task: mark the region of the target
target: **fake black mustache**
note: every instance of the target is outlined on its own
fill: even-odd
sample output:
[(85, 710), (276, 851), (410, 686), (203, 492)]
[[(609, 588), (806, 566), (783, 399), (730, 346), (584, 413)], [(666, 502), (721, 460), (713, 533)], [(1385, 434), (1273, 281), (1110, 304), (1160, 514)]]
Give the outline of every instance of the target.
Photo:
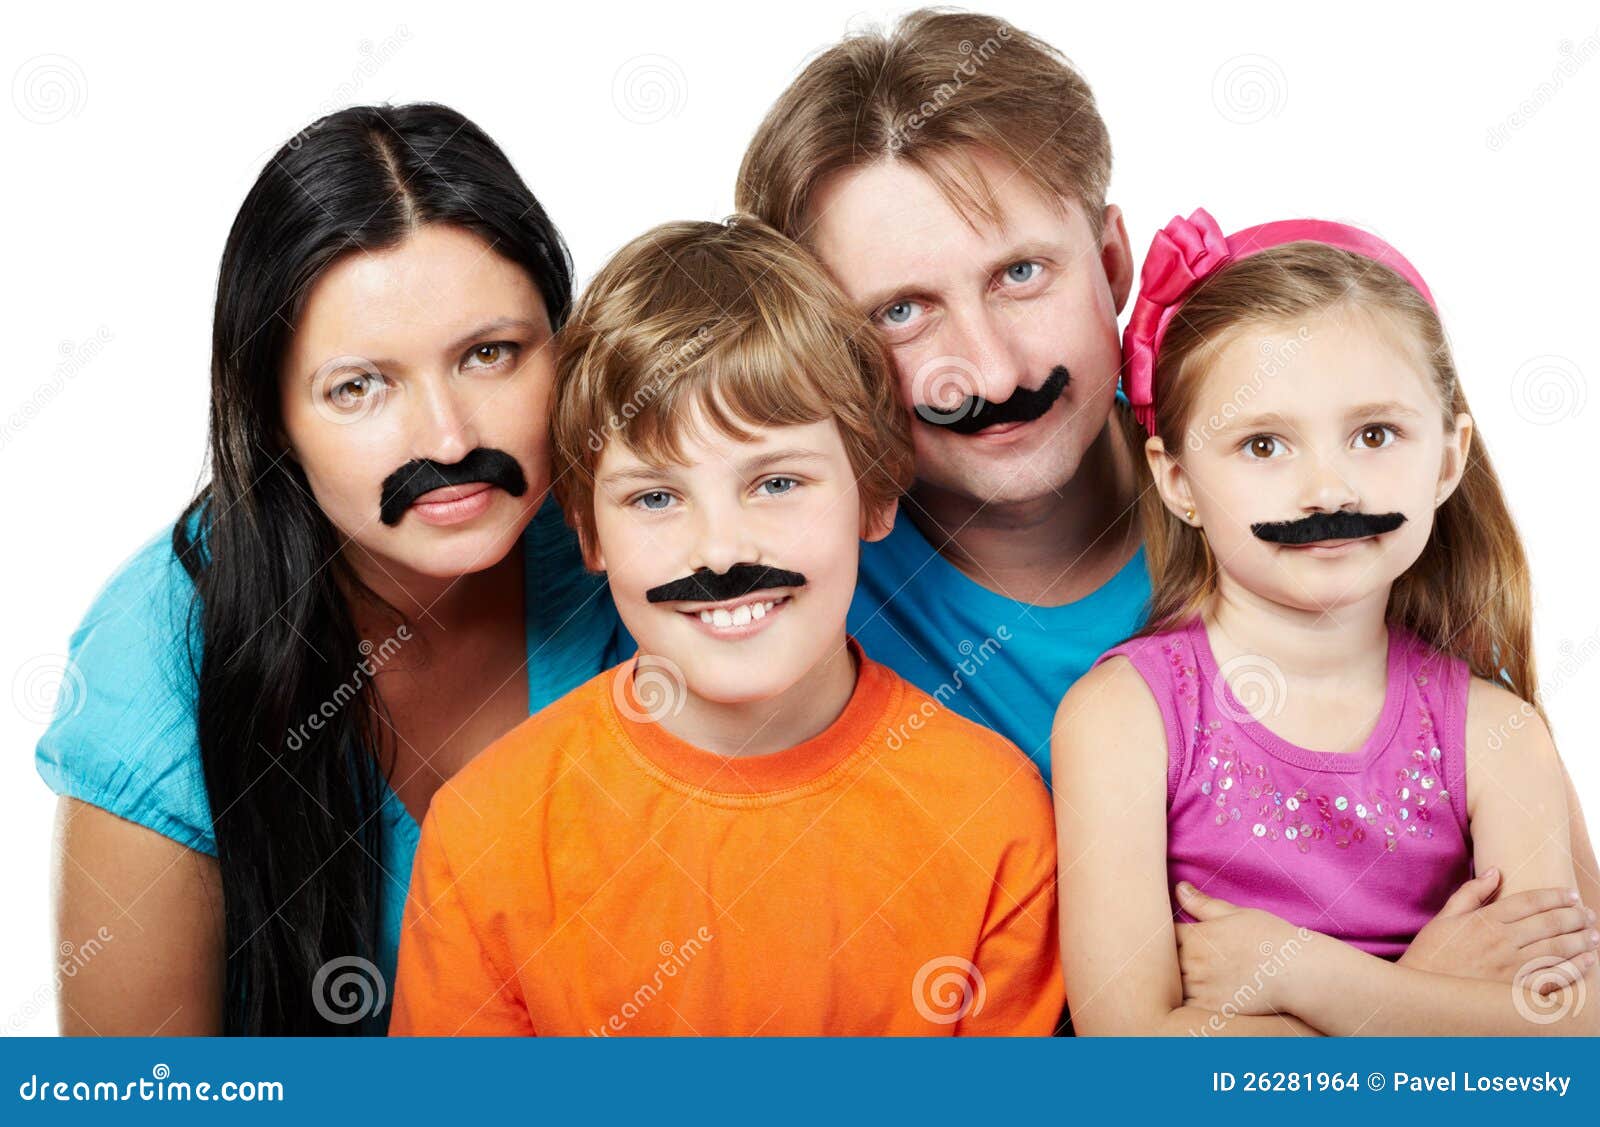
[(484, 483), (498, 487), (514, 497), (521, 497), (527, 490), (525, 475), (517, 460), (501, 450), (480, 447), (473, 450), (456, 463), (444, 464), (428, 459), (412, 460), (389, 475), (381, 485), (380, 521), (387, 526), (395, 526), (414, 502), (423, 495), (436, 489), (475, 483)]
[(761, 565), (739, 563), (731, 566), (725, 573), (702, 570), (648, 590), (645, 596), (650, 603), (685, 601), (702, 602), (725, 602), (763, 589), (804, 586), (807, 579), (800, 573)]
[(1406, 521), (1404, 514), (1397, 512), (1378, 514), (1339, 511), (1331, 513), (1317, 513), (1291, 521), (1255, 523), (1250, 527), (1256, 537), (1272, 543), (1299, 545), (1328, 540), (1358, 539), (1391, 532)]
[(977, 396), (968, 397), (955, 407), (948, 410), (918, 404), (915, 414), (922, 422), (949, 432), (968, 435), (992, 426), (1021, 422), (1030, 422), (1044, 415), (1062, 394), (1070, 382), (1070, 373), (1064, 365), (1057, 365), (1039, 388), (1018, 388), (1004, 401), (994, 403)]

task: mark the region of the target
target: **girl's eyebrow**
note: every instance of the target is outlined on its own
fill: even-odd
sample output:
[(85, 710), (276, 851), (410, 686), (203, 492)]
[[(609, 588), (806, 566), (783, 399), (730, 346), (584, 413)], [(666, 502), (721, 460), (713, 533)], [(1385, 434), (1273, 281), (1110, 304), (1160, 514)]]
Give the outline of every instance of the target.
[[(1380, 416), (1422, 418), (1422, 413), (1410, 406), (1397, 401), (1377, 401), (1351, 407), (1345, 413), (1345, 419), (1350, 420)], [(1237, 431), (1277, 428), (1292, 429), (1299, 424), (1278, 411), (1239, 419), (1220, 429), (1214, 433), (1231, 433)]]
[(1404, 416), (1412, 418), (1421, 418), (1421, 413), (1408, 405), (1395, 401), (1382, 401), (1364, 404), (1353, 407), (1347, 411), (1347, 418), (1379, 415)]

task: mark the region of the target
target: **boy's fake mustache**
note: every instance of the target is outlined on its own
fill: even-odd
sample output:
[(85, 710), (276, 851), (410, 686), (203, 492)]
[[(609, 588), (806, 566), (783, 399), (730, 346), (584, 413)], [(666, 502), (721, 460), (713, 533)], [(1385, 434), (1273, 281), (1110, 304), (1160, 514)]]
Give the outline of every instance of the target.
[(645, 596), (650, 603), (686, 601), (699, 602), (723, 602), (765, 589), (804, 586), (807, 580), (801, 573), (760, 565), (740, 563), (731, 566), (724, 574), (705, 569), (648, 590)]
[(994, 403), (977, 396), (968, 397), (954, 408), (947, 410), (919, 404), (914, 413), (925, 424), (947, 431), (965, 435), (1002, 424), (1033, 421), (1048, 412), (1069, 384), (1071, 375), (1065, 366), (1059, 365), (1053, 369), (1045, 382), (1038, 388), (1018, 388), (1004, 401)]
[(380, 519), (387, 526), (395, 526), (419, 497), (436, 489), (475, 483), (484, 483), (501, 488), (511, 496), (519, 497), (526, 492), (527, 484), (521, 465), (511, 455), (496, 449), (478, 447), (457, 462), (449, 464), (439, 463), (429, 459), (412, 460), (389, 475), (381, 486)]
[(1378, 514), (1339, 511), (1313, 514), (1291, 521), (1254, 523), (1251, 528), (1255, 536), (1267, 542), (1297, 545), (1329, 540), (1360, 539), (1393, 531), (1406, 521), (1404, 514), (1397, 512)]

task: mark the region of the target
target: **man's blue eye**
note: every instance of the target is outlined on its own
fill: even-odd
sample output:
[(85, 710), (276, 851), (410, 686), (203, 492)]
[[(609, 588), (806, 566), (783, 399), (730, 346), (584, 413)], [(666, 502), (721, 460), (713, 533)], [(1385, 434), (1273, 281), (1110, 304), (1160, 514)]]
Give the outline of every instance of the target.
[(917, 302), (906, 300), (894, 303), (887, 307), (882, 314), (883, 319), (890, 324), (901, 325), (908, 323), (919, 306)]
[(1036, 274), (1039, 268), (1038, 263), (1027, 261), (1013, 264), (1007, 268), (1007, 278), (1014, 282), (1025, 282), (1031, 280)]

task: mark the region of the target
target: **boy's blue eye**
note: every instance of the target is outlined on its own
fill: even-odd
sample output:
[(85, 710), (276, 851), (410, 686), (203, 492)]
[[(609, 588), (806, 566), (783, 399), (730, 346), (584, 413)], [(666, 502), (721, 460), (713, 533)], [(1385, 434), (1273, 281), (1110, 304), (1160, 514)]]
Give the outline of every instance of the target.
[(1032, 280), (1040, 268), (1038, 263), (1030, 261), (1025, 261), (1012, 264), (1007, 268), (1006, 275), (1009, 281), (1020, 283)]
[(672, 499), (671, 494), (661, 490), (655, 490), (639, 495), (633, 503), (649, 511), (659, 511), (667, 507)]
[(770, 495), (781, 495), (791, 491), (798, 485), (796, 479), (785, 477), (774, 477), (762, 482), (758, 488), (768, 490)]

